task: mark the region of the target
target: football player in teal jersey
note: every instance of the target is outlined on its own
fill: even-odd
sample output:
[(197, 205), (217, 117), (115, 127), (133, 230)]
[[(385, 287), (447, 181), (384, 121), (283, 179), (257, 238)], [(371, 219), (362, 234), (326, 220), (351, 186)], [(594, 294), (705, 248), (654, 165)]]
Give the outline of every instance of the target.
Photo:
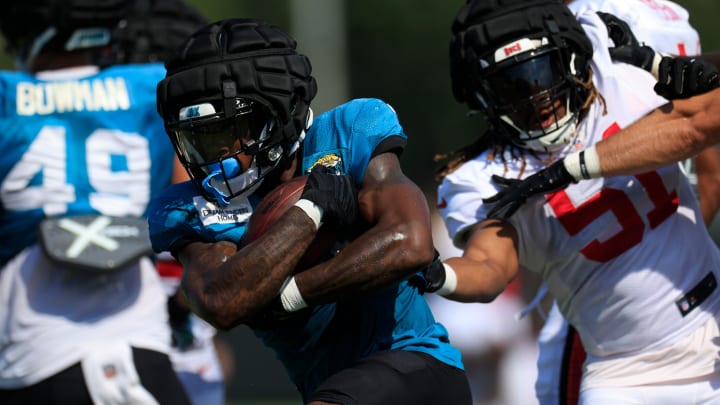
[(145, 215), (150, 198), (171, 183), (174, 153), (155, 108), (155, 86), (166, 74), (162, 63), (128, 64), (130, 47), (120, 52), (117, 34), (124, 28), (132, 9), (145, 1), (112, 0), (80, 1), (37, 0), (31, 1), (5, 1), (0, 26), (9, 52), (16, 57), (19, 72), (0, 71), (0, 143), (4, 152), (0, 160), (0, 302), (0, 404), (90, 404), (94, 403), (143, 404), (163, 403), (186, 404), (190, 402), (169, 361), (170, 337), (165, 293), (151, 257)]
[[(219, 328), (228, 329), (244, 323), (277, 355), (306, 404), (471, 404), (470, 392), (459, 351), (450, 344), (445, 328), (436, 322), (414, 278), (434, 257), (429, 211), (422, 190), (403, 174), (398, 158), (407, 140), (394, 109), (379, 99), (355, 99), (313, 118), (310, 104), (317, 90), (308, 58), (296, 51), (296, 41), (277, 27), (255, 19), (226, 19), (209, 25), (193, 34), (181, 51), (166, 61), (167, 75), (158, 86), (158, 108), (177, 153), (192, 180), (172, 186), (152, 201), (148, 215), (151, 241), (156, 252), (170, 251), (185, 268), (181, 287), (193, 311)], [(309, 175), (300, 199), (268, 231), (249, 244), (242, 241), (252, 210), (269, 190), (299, 175)], [(333, 256), (297, 274), (293, 271), (321, 226), (334, 227), (347, 243)]]

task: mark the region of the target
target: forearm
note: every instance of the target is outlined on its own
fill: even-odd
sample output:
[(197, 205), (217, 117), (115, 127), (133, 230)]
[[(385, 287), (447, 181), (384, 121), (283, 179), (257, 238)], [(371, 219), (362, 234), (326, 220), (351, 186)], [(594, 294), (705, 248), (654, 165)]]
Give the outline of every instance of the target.
[(454, 272), (456, 278), (454, 291), (449, 294), (443, 294), (449, 299), (460, 302), (476, 302), (487, 303), (491, 302), (504, 291), (505, 287), (512, 281), (512, 278), (508, 279), (502, 270), (492, 262), (488, 260), (480, 261), (469, 260), (462, 257), (456, 257), (445, 260), (446, 270)]
[(652, 114), (631, 126), (619, 136), (614, 136), (596, 145), (600, 163), (601, 176), (606, 177), (635, 174), (657, 169), (663, 166), (691, 157), (704, 148), (700, 135), (690, 121), (683, 117), (668, 119), (657, 111)]
[(678, 100), (659, 108), (616, 134), (600, 142), (583, 153), (586, 157), (596, 153), (599, 166), (586, 175), (581, 176), (578, 168), (573, 169), (572, 161), (577, 162), (577, 153), (566, 158), (566, 166), (575, 179), (605, 177), (635, 174), (657, 169), (663, 166), (694, 156), (702, 150), (720, 141), (720, 89), (685, 100)]
[(373, 159), (367, 170), (364, 185), (359, 194), (359, 214), (367, 228), (335, 257), (296, 276), (297, 283), (303, 296), (311, 304), (324, 303), (351, 296), (361, 295), (404, 279), (432, 261), (434, 256), (434, 250), (431, 233), (429, 209), (423, 192), (401, 172), (396, 155), (384, 154)]
[(237, 251), (234, 243), (220, 242), (212, 244), (204, 243), (194, 243), (185, 248), (179, 257), (185, 267), (182, 288), (193, 310), (218, 328), (226, 329), (250, 319), (277, 297), (281, 287), (295, 268), (300, 258), (315, 236), (316, 228), (311, 219), (298, 208), (292, 207), (276, 225), (254, 242)]
[(438, 291), (442, 295), (450, 299), (461, 302), (490, 302), (503, 292), (506, 287), (517, 275), (519, 271), (517, 244), (518, 237), (514, 227), (508, 222), (490, 219), (476, 224), (470, 232), (469, 238), (461, 257), (455, 257), (444, 260), (445, 276), (445, 282)]
[(432, 260), (434, 252), (431, 238), (417, 238), (410, 235), (418, 235), (417, 224), (405, 223), (396, 227), (388, 228), (375, 226), (346, 246), (338, 255), (295, 276), (297, 284), (304, 298), (310, 305), (319, 304), (360, 296), (399, 281), (408, 277)]

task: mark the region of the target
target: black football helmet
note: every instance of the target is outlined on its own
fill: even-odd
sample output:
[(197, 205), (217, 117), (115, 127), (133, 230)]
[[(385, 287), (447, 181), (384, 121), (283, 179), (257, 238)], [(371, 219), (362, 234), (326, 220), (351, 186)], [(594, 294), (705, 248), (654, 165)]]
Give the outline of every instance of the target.
[[(255, 190), (266, 176), (277, 168), (285, 168), (303, 140), (305, 129), (309, 127), (312, 117), (310, 103), (317, 91), (315, 79), (311, 75), (311, 66), (308, 58), (296, 52), (296, 41), (277, 27), (255, 19), (228, 19), (208, 25), (193, 34), (165, 63), (167, 75), (158, 85), (157, 92), (158, 111), (165, 121), (165, 126), (181, 162), (194, 182), (207, 198), (222, 205), (229, 204), (230, 199), (241, 194), (245, 195)], [(243, 170), (235, 157), (241, 153), (252, 157), (252, 164)]]
[(589, 79), (589, 62), (592, 57), (592, 46), (584, 31), (571, 12), (560, 0), (468, 0), (458, 13), (453, 24), (450, 46), (450, 69), (453, 92), (457, 101), (467, 104), (471, 109), (485, 112), (492, 127), (514, 144), (522, 148), (545, 152), (561, 149), (574, 141), (577, 133), (576, 127), (583, 105), (589, 94), (587, 88), (581, 84)]
[(134, 63), (163, 62), (196, 31), (209, 23), (205, 16), (197, 9), (183, 0), (135, 0), (129, 2), (127, 15), (119, 24), (113, 34), (113, 43), (116, 49), (117, 63)]
[[(23, 70), (28, 69), (39, 52), (48, 47), (70, 51), (80, 49), (105, 47), (110, 44), (113, 30), (126, 13), (128, 0), (4, 0), (3, 10), (0, 14), (0, 30), (5, 39), (7, 52), (15, 56), (18, 67)], [(98, 53), (97, 57), (99, 65), (107, 55)]]

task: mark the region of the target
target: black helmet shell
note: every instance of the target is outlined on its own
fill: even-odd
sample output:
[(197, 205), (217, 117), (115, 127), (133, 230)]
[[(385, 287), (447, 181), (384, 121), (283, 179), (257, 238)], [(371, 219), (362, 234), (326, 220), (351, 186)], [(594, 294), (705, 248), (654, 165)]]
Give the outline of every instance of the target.
[(209, 23), (205, 16), (197, 9), (183, 0), (133, 0), (129, 6), (127, 16), (120, 24), (113, 34), (113, 39), (118, 51), (118, 63), (134, 63), (163, 62), (196, 31)]
[(44, 32), (50, 27), (55, 27), (56, 33), (52, 43), (64, 43), (77, 29), (84, 28), (99, 27), (111, 29), (126, 15), (128, 0), (3, 0), (3, 12), (0, 15), (0, 31), (4, 37), (9, 52), (18, 55), (22, 55), (38, 36)]
[(165, 64), (168, 74), (157, 86), (157, 101), (158, 111), (166, 123), (177, 121), (180, 108), (209, 101), (219, 111), (224, 111), (227, 117), (234, 113), (231, 109), (237, 97), (260, 102), (278, 122), (271, 135), (271, 142), (282, 146), (288, 153), (287, 146), (297, 141), (307, 123), (310, 103), (317, 91), (316, 81), (311, 75), (311, 65), (309, 59), (296, 51), (296, 40), (275, 26), (255, 19), (227, 19), (208, 25), (193, 34)]
[(566, 51), (566, 62), (570, 64), (570, 57), (574, 56), (574, 74), (583, 80), (587, 78), (588, 66), (593, 51), (591, 42), (571, 11), (560, 0), (469, 0), (458, 12), (452, 25), (452, 35), (449, 48), (451, 81), (453, 94), (458, 102), (468, 104), (471, 108), (478, 109), (482, 107), (472, 93), (477, 88), (475, 78), (478, 73), (480, 58), (486, 58), (498, 48), (520, 38), (529, 38), (533, 39), (545, 37), (550, 40), (550, 44)]

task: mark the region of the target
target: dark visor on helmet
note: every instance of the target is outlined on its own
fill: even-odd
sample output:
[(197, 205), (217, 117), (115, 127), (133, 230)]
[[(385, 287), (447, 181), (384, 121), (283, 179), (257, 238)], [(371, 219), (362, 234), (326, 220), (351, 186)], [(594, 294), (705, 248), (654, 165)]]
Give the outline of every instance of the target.
[(242, 152), (249, 155), (254, 155), (257, 151), (257, 144), (262, 141), (264, 136), (263, 129), (268, 122), (269, 117), (262, 108), (258, 108), (252, 103), (248, 103), (233, 116), (227, 117), (222, 113), (216, 113), (211, 115), (179, 121), (168, 125), (169, 132), (182, 160), (186, 163), (193, 166), (206, 166), (236, 155)]
[(487, 97), (500, 106), (505, 106), (523, 104), (562, 85), (566, 79), (561, 57), (557, 49), (548, 51), (518, 62), (517, 59), (501, 62), (494, 71), (483, 77), (483, 86)]
[(562, 118), (567, 112), (567, 102), (570, 95), (570, 79), (563, 64), (560, 52), (555, 47), (538, 53), (533, 51), (506, 61), (501, 61), (495, 69), (483, 76), (482, 86), (485, 99), (494, 106), (496, 114), (508, 117), (518, 129), (525, 131), (548, 130)]

